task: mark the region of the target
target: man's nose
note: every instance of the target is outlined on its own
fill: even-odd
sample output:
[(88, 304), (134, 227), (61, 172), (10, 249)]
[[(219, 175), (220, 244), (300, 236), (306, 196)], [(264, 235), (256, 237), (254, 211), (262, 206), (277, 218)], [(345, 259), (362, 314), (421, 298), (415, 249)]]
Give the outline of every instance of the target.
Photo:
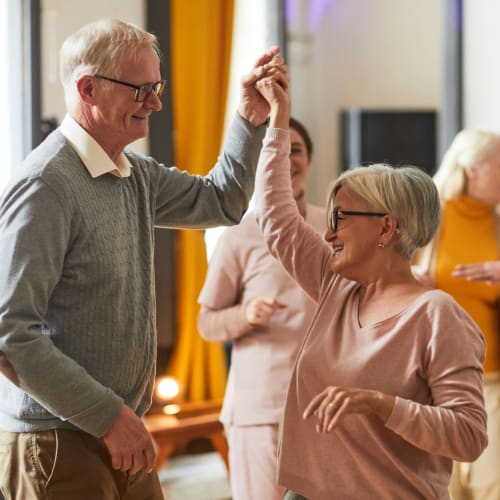
[(161, 99), (155, 92), (151, 92), (146, 98), (144, 101), (144, 105), (148, 104), (147, 105), (148, 108), (153, 110), (155, 111), (159, 111), (161, 110), (163, 105)]

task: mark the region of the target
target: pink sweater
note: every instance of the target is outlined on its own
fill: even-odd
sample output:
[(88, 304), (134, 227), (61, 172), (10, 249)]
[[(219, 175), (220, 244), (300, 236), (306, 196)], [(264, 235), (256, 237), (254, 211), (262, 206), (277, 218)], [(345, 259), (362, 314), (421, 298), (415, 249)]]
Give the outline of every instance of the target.
[[(297, 359), (288, 393), (282, 429), (279, 469), (279, 481), (288, 488), (312, 500), (355, 499), (375, 498), (380, 499), (449, 498), (447, 490), (453, 460), (473, 461), (487, 445), (486, 418), (482, 393), (482, 365), (486, 351), (482, 334), (464, 310), (448, 295), (440, 291), (426, 291), (411, 305), (395, 316), (373, 325), (360, 327), (358, 320), (358, 284), (333, 273), (330, 266), (331, 248), (317, 233), (304, 224), (296, 209), (291, 193), (288, 171), (289, 132), (270, 128), (265, 138), (256, 180), (256, 212), (269, 248), (317, 304), (316, 312)], [(356, 415), (347, 416), (336, 429), (328, 434), (316, 433), (314, 419), (303, 420), (302, 413), (311, 399), (328, 385), (357, 387), (378, 390), (397, 396), (394, 410), (385, 425), (375, 417)]]

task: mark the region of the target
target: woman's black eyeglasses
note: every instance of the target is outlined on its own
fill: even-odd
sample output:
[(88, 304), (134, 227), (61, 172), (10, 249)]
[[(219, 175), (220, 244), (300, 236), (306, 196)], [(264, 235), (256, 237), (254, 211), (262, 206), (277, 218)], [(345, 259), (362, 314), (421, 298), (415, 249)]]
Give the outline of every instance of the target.
[(101, 75), (97, 73), (94, 77), (129, 87), (135, 89), (135, 100), (138, 102), (144, 102), (147, 97), (154, 92), (160, 98), (165, 88), (166, 80), (161, 80), (157, 82), (141, 85), (137, 85)]
[(376, 212), (354, 211), (343, 210), (338, 208), (334, 208), (331, 212), (330, 219), (330, 227), (333, 232), (336, 232), (338, 227), (338, 221), (343, 219), (344, 216), (350, 216), (348, 215), (357, 216), (382, 217), (386, 215), (386, 213)]

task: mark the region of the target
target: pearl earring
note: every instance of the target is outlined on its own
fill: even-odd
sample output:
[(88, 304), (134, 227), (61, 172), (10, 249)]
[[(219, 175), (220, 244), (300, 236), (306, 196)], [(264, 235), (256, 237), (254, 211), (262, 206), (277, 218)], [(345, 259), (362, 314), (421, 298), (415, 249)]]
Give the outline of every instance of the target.
[(380, 241), (377, 246), (379, 247), (377, 248), (381, 248), (381, 249), (385, 247), (383, 246), (385, 246), (383, 242)]

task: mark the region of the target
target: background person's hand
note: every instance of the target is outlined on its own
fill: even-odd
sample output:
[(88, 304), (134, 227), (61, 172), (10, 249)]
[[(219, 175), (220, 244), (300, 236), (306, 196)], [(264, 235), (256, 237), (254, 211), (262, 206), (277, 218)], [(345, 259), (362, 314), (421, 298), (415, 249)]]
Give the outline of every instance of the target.
[(378, 391), (352, 388), (342, 388), (333, 386), (329, 386), (313, 398), (304, 411), (303, 418), (307, 419), (311, 417), (316, 417), (317, 421), (316, 426), (316, 432), (331, 432), (341, 421), (346, 416), (350, 414), (371, 414), (376, 416), (383, 422), (387, 421), (395, 404), (395, 400), (393, 396), (386, 395)]
[(269, 104), (256, 88), (255, 83), (262, 78), (267, 76), (271, 76), (285, 88), (288, 88), (288, 70), (282, 57), (278, 55), (279, 51), (279, 47), (272, 47), (257, 60), (251, 72), (241, 78), (241, 90), (240, 103), (238, 109), (241, 116), (247, 120), (254, 126), (258, 126), (264, 123), (268, 116), (270, 111)]
[(246, 303), (245, 315), (249, 324), (253, 326), (266, 326), (270, 321), (272, 316), (276, 311), (285, 307), (287, 307), (271, 297), (259, 296)]
[(457, 265), (451, 275), (456, 278), (463, 278), (469, 281), (485, 281), (491, 284), (496, 284), (500, 282), (500, 261), (488, 261), (483, 263), (465, 264)]
[(127, 471), (131, 474), (135, 474), (143, 469), (149, 474), (154, 468), (157, 453), (155, 445), (151, 436), (140, 417), (137, 416), (132, 409), (125, 405), (116, 419), (103, 437), (104, 442), (107, 447), (112, 459), (112, 467), (116, 470)]

